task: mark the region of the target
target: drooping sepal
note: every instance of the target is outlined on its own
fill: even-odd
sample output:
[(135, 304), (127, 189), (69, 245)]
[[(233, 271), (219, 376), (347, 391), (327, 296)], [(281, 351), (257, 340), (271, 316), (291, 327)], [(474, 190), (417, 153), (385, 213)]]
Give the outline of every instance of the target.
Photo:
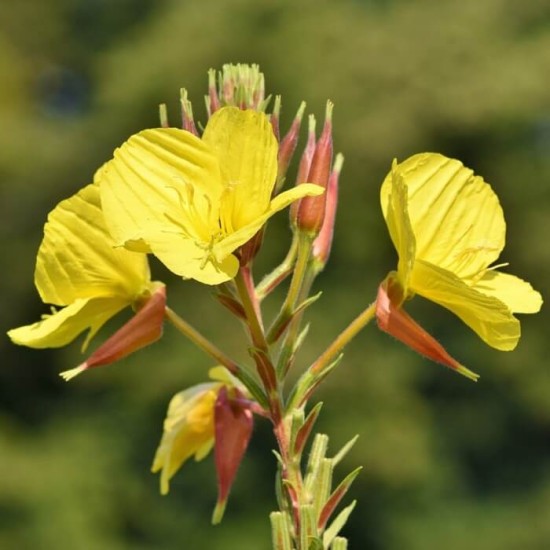
[(397, 296), (393, 296), (393, 279), (391, 274), (379, 287), (376, 303), (376, 316), (379, 328), (397, 339), (418, 353), (459, 373), (476, 382), (479, 376), (462, 365), (447, 352), (439, 342), (419, 325), (400, 307), (401, 295), (399, 287), (396, 287)]
[(111, 364), (157, 341), (162, 335), (166, 303), (166, 287), (162, 284), (152, 294), (133, 317), (109, 338), (79, 366), (73, 369), (59, 373), (67, 382), (87, 369)]
[(230, 392), (224, 386), (219, 392), (216, 401), (214, 414), (215, 432), (215, 449), (214, 447), (216, 469), (218, 481), (218, 498), (211, 522), (216, 524), (221, 521), (231, 487), (251, 437), (253, 426), (253, 416), (251, 411), (238, 400), (243, 396), (236, 387)]

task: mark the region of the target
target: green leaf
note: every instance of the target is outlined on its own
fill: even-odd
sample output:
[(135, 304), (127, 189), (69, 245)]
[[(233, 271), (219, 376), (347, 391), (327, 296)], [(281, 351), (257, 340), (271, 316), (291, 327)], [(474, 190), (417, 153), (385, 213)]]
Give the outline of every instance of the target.
[(333, 540), (346, 523), (357, 502), (354, 501), (341, 511), (328, 528), (323, 535), (323, 539), (324, 547), (327, 548), (330, 546)]

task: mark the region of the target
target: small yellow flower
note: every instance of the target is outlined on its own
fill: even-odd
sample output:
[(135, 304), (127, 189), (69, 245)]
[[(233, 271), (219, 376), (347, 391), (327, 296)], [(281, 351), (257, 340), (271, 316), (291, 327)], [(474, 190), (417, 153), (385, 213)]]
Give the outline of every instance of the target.
[(189, 132), (175, 128), (149, 129), (136, 134), (115, 151), (114, 158), (101, 170), (101, 200), (108, 226), (118, 245), (134, 250), (154, 253), (173, 273), (208, 284), (219, 284), (234, 277), (239, 267), (239, 260), (233, 253), (254, 236), (272, 215), (303, 196), (320, 194), (324, 191), (316, 185), (303, 184), (272, 198), (277, 172), (277, 143), (270, 122), (263, 112), (226, 107), (215, 112), (209, 120), (201, 139)]
[(70, 198), (61, 202), (49, 215), (44, 230), (44, 237), (38, 252), (35, 273), (35, 284), (43, 302), (64, 308), (57, 311), (52, 307), (52, 313), (36, 323), (11, 330), (7, 333), (14, 343), (35, 348), (59, 347), (68, 344), (82, 332), (89, 329), (83, 349), (107, 320), (129, 305), (138, 305), (154, 291), (155, 283), (151, 283), (148, 264), (146, 256), (115, 247), (107, 230), (101, 209), (98, 185), (91, 184)]
[(441, 305), (454, 313), (492, 347), (501, 350), (511, 350), (516, 346), (520, 336), (520, 324), (512, 313), (534, 313), (540, 310), (542, 298), (528, 283), (516, 277), (496, 270), (503, 265), (491, 266), (498, 258), (505, 244), (505, 222), (499, 200), (488, 183), (457, 161), (432, 152), (413, 156), (399, 164), (395, 163), (382, 185), (381, 194), (381, 205), (391, 237), (399, 257), (398, 270), (389, 276), (401, 291), (400, 302), (418, 294)]
[(155, 455), (151, 471), (155, 473), (161, 471), (160, 480), (161, 494), (167, 494), (169, 490), (169, 481), (187, 460), (194, 455), (196, 461), (202, 460), (210, 451), (214, 444), (215, 433), (214, 416), (214, 408), (218, 393), (224, 385), (233, 385), (233, 378), (224, 367), (215, 367), (209, 373), (210, 377), (217, 381), (200, 384), (187, 389), (176, 394), (170, 401), (164, 424), (164, 431), (158, 448)]

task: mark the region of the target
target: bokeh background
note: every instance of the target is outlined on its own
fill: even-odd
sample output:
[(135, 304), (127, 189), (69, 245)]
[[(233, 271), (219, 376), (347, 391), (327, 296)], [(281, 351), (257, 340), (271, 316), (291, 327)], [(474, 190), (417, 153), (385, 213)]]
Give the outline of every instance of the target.
[[(200, 0), (28, 0), (0, 3), (0, 153), (1, 331), (34, 321), (45, 311), (33, 287), (34, 260), (48, 211), (91, 180), (94, 172), (133, 131), (157, 125), (157, 104), (168, 102), (174, 124), (177, 119), (179, 87), (187, 87), (199, 120), (205, 120), (202, 96), (206, 88), (206, 71), (228, 62), (258, 62), (266, 75), (268, 91), (283, 94), (283, 127), (287, 126), (301, 100), (321, 119), (327, 97), (335, 101), (335, 145), (345, 156), (337, 231), (331, 262), (316, 284), (325, 294), (308, 313), (312, 334), (299, 361), (304, 367), (346, 323), (373, 299), (378, 283), (395, 264), (395, 256), (380, 213), (378, 188), (393, 159), (432, 149), (459, 158), (493, 185), (507, 215), (508, 237), (502, 260), (545, 295), (550, 296), (550, 3), (546, 0), (414, 0)], [(342, 363), (317, 396), (325, 403), (318, 428), (329, 433), (334, 451), (358, 432), (361, 437), (340, 468), (341, 476), (359, 464), (365, 465), (349, 496), (359, 500), (345, 532), (353, 548), (375, 550), (428, 550), (437, 549), (525, 550), (550, 548), (550, 378), (547, 312), (522, 318), (523, 337), (514, 353), (492, 351), (448, 312), (417, 298), (409, 310), (464, 363), (482, 376), (477, 385), (421, 358), (370, 326), (350, 345)], [(214, 462), (189, 463), (175, 478), (169, 496), (158, 495), (158, 479), (148, 472), (169, 398), (182, 388), (204, 381), (211, 362), (168, 326), (161, 342), (119, 364), (90, 372), (66, 384), (56, 374), (81, 362), (78, 342), (62, 350), (38, 351), (17, 347), (0, 337), (0, 548), (24, 550), (221, 549), (270, 549), (268, 513), (275, 508), (273, 482), (275, 468), (270, 428), (259, 420), (248, 455), (241, 468), (223, 524), (212, 528), (209, 521), (215, 498)], [(241, 330), (212, 298), (207, 287), (179, 281), (154, 262), (155, 275), (169, 283), (170, 305), (231, 354), (243, 358)], [(282, 258), (290, 240), (285, 214), (271, 223), (259, 263), (264, 271)]]

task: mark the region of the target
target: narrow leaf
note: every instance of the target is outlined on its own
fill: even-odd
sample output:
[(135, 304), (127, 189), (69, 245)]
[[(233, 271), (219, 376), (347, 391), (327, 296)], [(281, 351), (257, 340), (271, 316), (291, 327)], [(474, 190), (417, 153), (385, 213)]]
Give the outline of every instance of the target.
[(325, 548), (329, 547), (336, 536), (344, 526), (348, 519), (356, 504), (356, 501), (354, 501), (341, 511), (331, 524), (328, 529), (324, 532), (323, 537), (323, 541)]
[(322, 530), (338, 505), (347, 492), (354, 480), (362, 469), (362, 467), (358, 467), (345, 477), (344, 479), (332, 493), (326, 502), (319, 516), (319, 528)]
[(318, 417), (323, 404), (321, 401), (312, 408), (298, 432), (295, 439), (294, 448), (294, 454), (300, 457), (308, 440), (314, 425)]
[(352, 447), (353, 447), (359, 436), (360, 435), (355, 435), (349, 442), (345, 444), (337, 454), (332, 458), (334, 466), (336, 466), (346, 455)]

